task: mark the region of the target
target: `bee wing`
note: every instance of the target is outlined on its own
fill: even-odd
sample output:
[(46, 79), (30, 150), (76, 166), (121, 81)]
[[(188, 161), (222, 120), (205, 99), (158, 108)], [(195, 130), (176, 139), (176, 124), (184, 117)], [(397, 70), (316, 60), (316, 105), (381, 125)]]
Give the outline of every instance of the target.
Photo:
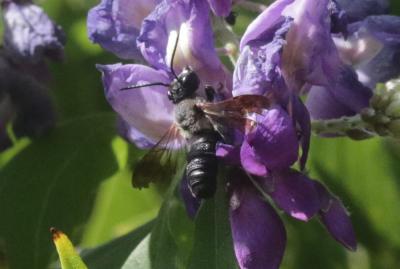
[(144, 155), (140, 161), (133, 165), (132, 184), (134, 188), (139, 188), (148, 187), (150, 183), (165, 182), (171, 179), (175, 174), (179, 167), (180, 155), (181, 151), (185, 150), (185, 140), (180, 133), (176, 125), (172, 125), (169, 129), (163, 136), (158, 143), (154, 146)]
[(213, 103), (202, 103), (198, 104), (199, 107), (213, 123), (213, 125), (228, 126), (232, 126), (239, 129), (244, 130), (251, 127), (254, 122), (250, 116), (253, 113), (261, 113), (262, 110), (271, 106), (274, 102), (273, 98), (268, 96), (252, 95), (243, 95), (219, 102)]

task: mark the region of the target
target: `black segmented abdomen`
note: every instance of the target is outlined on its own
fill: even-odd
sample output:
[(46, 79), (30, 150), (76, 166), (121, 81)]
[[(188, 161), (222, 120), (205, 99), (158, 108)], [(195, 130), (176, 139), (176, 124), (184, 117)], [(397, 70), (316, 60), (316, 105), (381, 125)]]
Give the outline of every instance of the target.
[(218, 169), (218, 161), (215, 154), (216, 144), (219, 139), (218, 133), (212, 130), (207, 130), (193, 136), (189, 141), (189, 151), (187, 157), (186, 175), (188, 182), (189, 188), (194, 196), (197, 198), (209, 198), (213, 196), (216, 190), (216, 180)]

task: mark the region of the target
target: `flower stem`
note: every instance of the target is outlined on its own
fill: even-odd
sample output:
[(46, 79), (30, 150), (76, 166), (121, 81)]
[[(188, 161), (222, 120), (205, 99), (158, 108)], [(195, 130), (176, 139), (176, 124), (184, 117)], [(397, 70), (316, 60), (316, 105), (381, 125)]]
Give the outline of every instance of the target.
[(235, 66), (238, 55), (239, 41), (239, 37), (235, 34), (230, 26), (226, 24), (223, 18), (215, 17), (214, 18), (213, 22), (215, 34), (219, 42), (223, 44), (228, 57), (233, 65), (234, 66)]
[(362, 131), (373, 135), (376, 133), (371, 130), (368, 123), (362, 120), (361, 116), (358, 114), (350, 117), (342, 117), (337, 119), (319, 120), (313, 120), (311, 124), (314, 133), (320, 135), (327, 134), (348, 135), (349, 132), (356, 130)]

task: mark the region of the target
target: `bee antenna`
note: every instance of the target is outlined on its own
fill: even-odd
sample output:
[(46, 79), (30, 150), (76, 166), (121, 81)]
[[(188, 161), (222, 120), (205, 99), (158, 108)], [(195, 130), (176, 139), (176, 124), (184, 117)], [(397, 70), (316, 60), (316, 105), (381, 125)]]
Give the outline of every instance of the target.
[(168, 84), (160, 82), (155, 82), (157, 83), (152, 83), (137, 85), (128, 86), (120, 89), (122, 91), (127, 90), (140, 88), (144, 87), (159, 86), (170, 87), (170, 84)]
[(174, 46), (171, 59), (170, 64), (170, 68), (171, 72), (177, 80), (181, 83), (180, 79), (179, 79), (174, 70), (173, 65), (176, 52), (178, 43), (179, 41), (180, 29), (178, 29), (177, 34), (176, 40)]

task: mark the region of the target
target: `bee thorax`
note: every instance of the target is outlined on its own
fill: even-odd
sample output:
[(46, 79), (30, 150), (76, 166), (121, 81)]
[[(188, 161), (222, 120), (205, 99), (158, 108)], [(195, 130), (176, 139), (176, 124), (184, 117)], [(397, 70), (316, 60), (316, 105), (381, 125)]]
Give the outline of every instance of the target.
[(203, 111), (196, 106), (197, 101), (194, 99), (185, 99), (175, 106), (175, 120), (177, 124), (185, 134), (188, 138), (197, 133), (201, 132), (205, 130), (212, 130), (213, 128), (211, 124), (204, 114)]

